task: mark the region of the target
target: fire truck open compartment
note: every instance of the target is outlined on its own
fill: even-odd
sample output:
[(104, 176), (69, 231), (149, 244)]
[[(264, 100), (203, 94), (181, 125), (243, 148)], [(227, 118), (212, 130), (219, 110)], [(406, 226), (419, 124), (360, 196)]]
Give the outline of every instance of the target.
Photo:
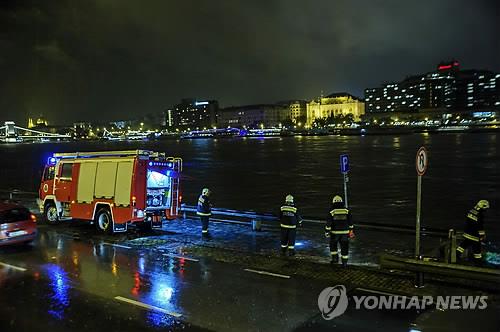
[[(112, 231), (127, 231), (126, 223), (146, 223), (153, 227), (161, 227), (162, 218), (172, 219), (177, 217), (181, 199), (180, 190), (180, 173), (182, 169), (182, 162), (181, 158), (166, 157), (163, 153), (141, 150), (125, 151), (70, 153), (55, 154), (49, 160), (41, 183), (39, 204), (42, 212), (46, 209), (52, 209), (51, 216), (57, 219), (81, 219), (94, 220), (101, 211), (107, 211), (112, 224)], [(54, 176), (46, 176), (50, 172), (54, 172)]]
[(166, 209), (170, 208), (171, 204), (171, 193), (172, 171), (171, 171), (164, 167), (154, 166), (149, 166), (147, 172), (147, 192), (146, 209), (152, 210), (157, 209)]

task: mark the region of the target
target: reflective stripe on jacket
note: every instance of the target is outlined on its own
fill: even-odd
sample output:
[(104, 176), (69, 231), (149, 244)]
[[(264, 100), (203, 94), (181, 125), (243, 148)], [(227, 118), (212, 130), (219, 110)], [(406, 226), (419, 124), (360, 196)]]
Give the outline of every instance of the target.
[(197, 215), (200, 216), (210, 216), (211, 214), (211, 205), (208, 197), (204, 195), (200, 195), (198, 200), (197, 209)]
[(281, 227), (286, 228), (296, 228), (297, 223), (301, 223), (302, 219), (299, 214), (298, 215), (297, 208), (291, 204), (286, 204), (280, 207), (280, 223)]
[(330, 232), (333, 234), (348, 234), (354, 227), (351, 218), (350, 211), (344, 207), (342, 203), (334, 203), (329, 213), (328, 213), (326, 226), (325, 227), (325, 232)]
[(478, 242), (480, 237), (484, 236), (485, 234), (483, 222), (483, 211), (478, 209), (473, 208), (467, 212), (465, 220), (464, 234), (464, 238), (474, 241)]

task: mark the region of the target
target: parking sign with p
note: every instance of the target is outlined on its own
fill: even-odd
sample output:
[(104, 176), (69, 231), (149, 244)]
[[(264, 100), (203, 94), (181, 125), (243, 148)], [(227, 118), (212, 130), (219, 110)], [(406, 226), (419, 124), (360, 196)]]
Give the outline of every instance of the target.
[(340, 167), (341, 173), (345, 174), (348, 173), (349, 169), (349, 160), (348, 155), (345, 154), (340, 156)]

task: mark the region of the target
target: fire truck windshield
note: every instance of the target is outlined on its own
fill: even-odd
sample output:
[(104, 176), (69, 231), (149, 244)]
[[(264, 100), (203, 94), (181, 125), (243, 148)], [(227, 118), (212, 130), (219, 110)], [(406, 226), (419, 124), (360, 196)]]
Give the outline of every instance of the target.
[(54, 179), (55, 171), (55, 167), (53, 166), (47, 166), (45, 170), (43, 180), (45, 181)]

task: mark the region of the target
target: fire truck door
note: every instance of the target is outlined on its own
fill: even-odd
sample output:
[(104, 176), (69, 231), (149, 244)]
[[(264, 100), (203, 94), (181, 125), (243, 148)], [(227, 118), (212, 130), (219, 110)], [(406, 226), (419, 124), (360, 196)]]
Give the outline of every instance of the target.
[(55, 182), (55, 193), (56, 199), (60, 202), (69, 202), (71, 199), (72, 182), (73, 170), (73, 163), (61, 163), (58, 172)]

